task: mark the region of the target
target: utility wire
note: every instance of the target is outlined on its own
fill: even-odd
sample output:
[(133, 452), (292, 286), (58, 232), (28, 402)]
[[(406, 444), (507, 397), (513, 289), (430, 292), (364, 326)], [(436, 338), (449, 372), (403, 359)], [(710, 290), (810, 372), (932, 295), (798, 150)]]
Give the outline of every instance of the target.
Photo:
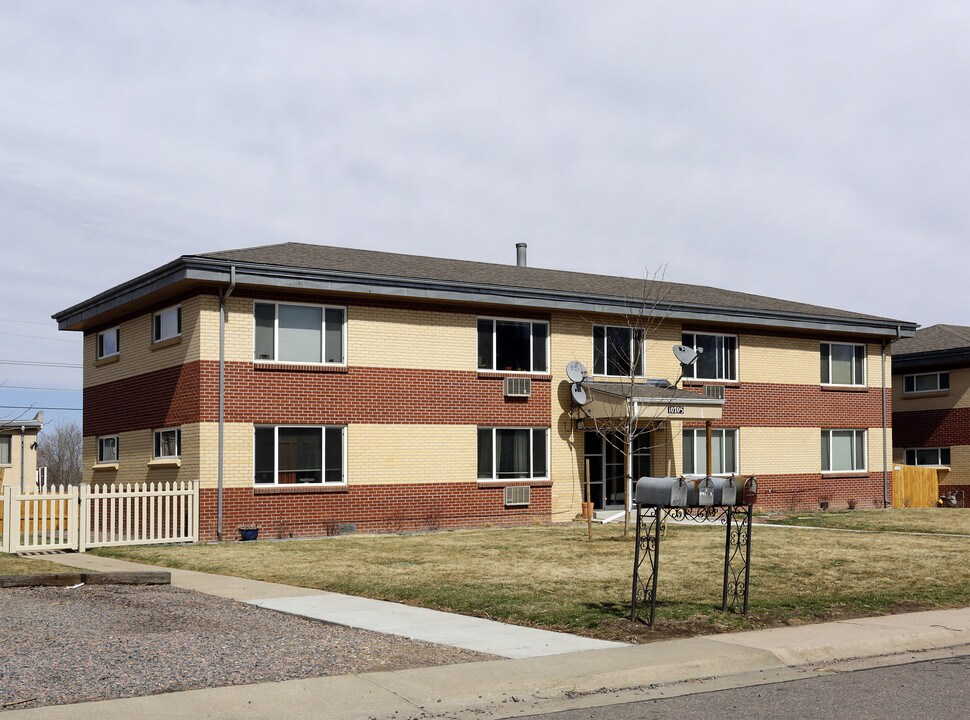
[(80, 369), (83, 366), (80, 364), (58, 363), (43, 362), (41, 361), (28, 361), (6, 360), (0, 360), (0, 366), (4, 365), (29, 366), (59, 368), (76, 368)]
[(14, 323), (27, 324), (40, 325), (49, 327), (52, 325), (52, 321), (45, 322), (31, 321), (22, 320), (6, 318), (0, 318), (0, 322), (9, 322)]
[(0, 332), (0, 335), (25, 338), (39, 339), (43, 340), (76, 343), (82, 342), (80, 339), (72, 338), (53, 338), (41, 336), (26, 334), (11, 333), (5, 332)]
[(19, 406), (0, 405), (0, 408), (5, 409), (31, 409), (50, 410), (73, 411), (82, 411), (84, 408), (70, 407), (54, 407), (38, 405)]
[(31, 390), (46, 391), (69, 392), (80, 392), (83, 390), (79, 388), (57, 388), (51, 387), (29, 386), (19, 386), (0, 383), (0, 390), (5, 389)]

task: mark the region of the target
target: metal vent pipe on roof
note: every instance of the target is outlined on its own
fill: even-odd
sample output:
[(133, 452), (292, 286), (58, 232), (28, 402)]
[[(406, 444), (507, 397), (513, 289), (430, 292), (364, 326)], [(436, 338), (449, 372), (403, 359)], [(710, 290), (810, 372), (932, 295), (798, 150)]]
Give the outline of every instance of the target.
[(519, 267), (527, 267), (527, 243), (516, 243), (516, 265)]

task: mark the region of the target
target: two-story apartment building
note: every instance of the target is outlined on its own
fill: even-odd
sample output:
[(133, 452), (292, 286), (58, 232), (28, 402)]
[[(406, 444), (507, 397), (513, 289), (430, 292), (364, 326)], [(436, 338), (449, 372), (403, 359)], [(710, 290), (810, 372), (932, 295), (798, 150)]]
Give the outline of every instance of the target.
[(940, 324), (921, 329), (911, 338), (894, 343), (893, 388), (894, 461), (900, 463), (939, 467), (940, 492), (945, 495), (954, 494), (962, 505), (966, 506), (970, 489), (970, 327)]
[[(627, 448), (597, 425), (592, 413), (637, 410), (641, 432), (630, 449), (633, 476), (706, 472), (707, 420), (711, 420), (712, 472), (758, 476), (762, 507), (814, 507), (821, 497), (881, 506), (888, 496), (891, 405), (889, 343), (916, 330), (911, 323), (714, 288), (526, 267), (523, 246), (514, 266), (288, 243), (183, 257), (55, 315), (61, 329), (84, 332), (84, 478), (86, 482), (201, 480), (202, 536), (234, 538), (237, 524), (259, 523), (270, 536), (320, 535), (349, 525), (367, 531), (566, 521), (577, 516), (590, 472), (590, 500), (598, 507), (622, 506), (629, 485), (623, 465)], [(565, 373), (569, 362), (580, 361), (588, 372), (586, 407)], [(704, 350), (696, 364), (683, 369), (670, 349), (681, 344)]]

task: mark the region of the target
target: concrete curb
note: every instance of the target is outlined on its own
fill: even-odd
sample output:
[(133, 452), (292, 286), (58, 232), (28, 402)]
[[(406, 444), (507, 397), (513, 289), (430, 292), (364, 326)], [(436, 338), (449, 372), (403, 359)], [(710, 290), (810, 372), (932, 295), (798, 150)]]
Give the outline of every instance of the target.
[(70, 587), (83, 584), (90, 585), (171, 585), (171, 573), (164, 571), (111, 571), (109, 572), (83, 573), (46, 573), (19, 575), (8, 575), (0, 576), (0, 588), (33, 587)]

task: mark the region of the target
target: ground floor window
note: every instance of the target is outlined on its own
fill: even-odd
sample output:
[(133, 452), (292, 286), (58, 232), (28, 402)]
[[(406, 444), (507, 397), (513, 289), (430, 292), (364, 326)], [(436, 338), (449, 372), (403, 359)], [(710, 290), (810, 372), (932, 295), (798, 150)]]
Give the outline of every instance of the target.
[(711, 438), (711, 445), (712, 469), (708, 474), (706, 451), (707, 447), (706, 428), (697, 428), (683, 430), (683, 470), (685, 474), (720, 475), (738, 473), (738, 466), (737, 429), (712, 429)]
[(822, 454), (822, 472), (866, 471), (866, 430), (821, 430)]
[(317, 484), (346, 482), (346, 427), (338, 426), (257, 426), (255, 430), (254, 479), (255, 484)]
[(154, 459), (171, 458), (176, 458), (180, 456), (181, 452), (181, 428), (171, 428), (169, 429), (156, 430), (154, 433)]
[(543, 478), (548, 478), (548, 428), (478, 428), (478, 478), (495, 480)]
[(949, 466), (951, 461), (950, 448), (925, 448), (921, 449), (907, 449), (905, 453), (906, 465), (914, 465)]
[(0, 465), (7, 465), (11, 464), (11, 436), (8, 435), (0, 436)]

